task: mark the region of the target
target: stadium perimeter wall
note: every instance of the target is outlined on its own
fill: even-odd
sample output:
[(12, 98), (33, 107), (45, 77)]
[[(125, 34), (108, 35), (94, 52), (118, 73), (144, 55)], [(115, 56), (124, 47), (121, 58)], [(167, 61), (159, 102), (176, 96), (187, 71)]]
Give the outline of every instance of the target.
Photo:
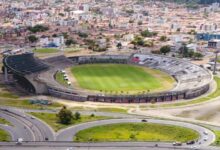
[[(91, 101), (98, 102), (119, 103), (142, 103), (163, 102), (174, 101), (176, 100), (189, 99), (197, 97), (205, 93), (209, 90), (209, 83), (198, 88), (194, 89), (179, 91), (169, 91), (161, 93), (148, 94), (144, 95), (111, 95), (104, 95), (106, 96), (84, 94), (77, 92), (79, 91), (74, 91), (74, 89), (58, 88), (49, 84), (42, 82), (36, 78), (36, 74), (30, 74), (32, 75), (23, 76), (34, 86), (36, 94), (48, 94), (55, 97), (58, 97), (75, 101)], [(99, 57), (97, 59), (96, 56), (92, 56), (92, 60), (90, 56), (86, 56), (79, 57), (81, 56), (77, 57), (73, 57), (69, 58), (75, 65), (78, 64), (78, 65), (82, 64), (95, 63), (122, 63), (124, 64), (129, 63), (129, 60), (131, 56), (124, 56), (120, 57), (120, 56), (113, 57), (109, 60), (108, 57), (97, 56)]]

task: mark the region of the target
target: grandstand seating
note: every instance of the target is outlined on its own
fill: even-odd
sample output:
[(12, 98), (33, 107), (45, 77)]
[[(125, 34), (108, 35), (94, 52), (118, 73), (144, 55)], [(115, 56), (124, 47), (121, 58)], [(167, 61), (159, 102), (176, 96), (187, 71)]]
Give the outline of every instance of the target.
[[(25, 87), (28, 91), (33, 93), (48, 94), (58, 97), (79, 101), (94, 101), (99, 102), (122, 103), (139, 103), (158, 102), (171, 101), (181, 99), (186, 99), (193, 98), (199, 96), (203, 94), (209, 90), (209, 85), (212, 80), (212, 76), (208, 71), (201, 67), (184, 60), (159, 55), (147, 54), (133, 54), (132, 56), (124, 55), (109, 55), (79, 56), (67, 58), (64, 56), (57, 56), (50, 58), (41, 61), (34, 57), (32, 53), (27, 53), (19, 55), (7, 56), (3, 59), (4, 67), (6, 67), (10, 70), (19, 81), (18, 82)], [(74, 65), (81, 64), (85, 64), (87, 63), (125, 63), (139, 65), (161, 70), (173, 76), (177, 81), (176, 85), (172, 90), (159, 93), (148, 94), (132, 95), (108, 95), (98, 94), (91, 91), (83, 90), (74, 88), (66, 87), (60, 84), (54, 79), (54, 75), (57, 71)]]
[[(177, 86), (173, 89), (173, 91), (177, 91), (193, 89), (201, 87), (209, 83), (212, 78), (212, 77), (208, 71), (203, 68), (200, 67), (189, 62), (174, 58), (157, 55), (147, 54), (134, 54), (132, 58), (131, 58), (131, 62), (138, 64), (144, 66), (161, 70), (173, 76), (178, 82)], [(139, 58), (139, 62), (133, 62), (133, 58)]]
[(48, 65), (44, 64), (44, 63), (37, 59), (33, 56), (33, 53), (27, 53), (23, 54), (10, 56), (6, 56), (4, 59), (4, 63), (11, 71), (16, 72), (23, 75), (39, 72), (41, 71), (49, 68)]
[(73, 62), (66, 57), (62, 55), (61, 56), (49, 57), (51, 58), (44, 59), (44, 62), (52, 66), (56, 66), (56, 68), (58, 68), (62, 69), (67, 67), (73, 65)]

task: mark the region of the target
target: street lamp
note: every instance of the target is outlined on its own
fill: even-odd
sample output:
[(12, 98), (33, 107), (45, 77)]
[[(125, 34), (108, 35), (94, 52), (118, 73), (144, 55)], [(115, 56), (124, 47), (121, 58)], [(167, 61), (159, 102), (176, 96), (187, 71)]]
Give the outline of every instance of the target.
[(215, 56), (214, 65), (213, 74), (216, 74), (216, 67), (218, 56), (218, 52), (219, 54), (220, 50), (216, 50), (215, 52)]

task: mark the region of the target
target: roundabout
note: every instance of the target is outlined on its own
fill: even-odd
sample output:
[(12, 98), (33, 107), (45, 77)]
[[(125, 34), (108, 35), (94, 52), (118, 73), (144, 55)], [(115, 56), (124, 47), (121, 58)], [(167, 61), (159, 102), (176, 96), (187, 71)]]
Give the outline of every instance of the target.
[[(196, 141), (199, 137), (199, 134), (195, 131), (187, 128), (169, 125), (158, 124), (144, 122), (140, 123), (126, 123), (112, 124), (94, 127), (83, 130), (78, 132), (73, 139), (74, 141), (79, 142), (120, 142), (124, 141), (139, 142), (145, 142), (149, 141), (154, 142), (176, 142), (174, 141), (183, 142), (187, 143), (186, 142), (194, 140)], [(148, 120), (144, 120), (142, 121), (146, 121)]]
[[(85, 123), (74, 125), (56, 132), (49, 126), (41, 120), (30, 115), (26, 113), (34, 110), (26, 110), (10, 108), (8, 106), (7, 111), (5, 108), (0, 110), (1, 114), (0, 116), (7, 119), (14, 126), (10, 126), (4, 129), (9, 132), (12, 138), (12, 141), (14, 141), (18, 138), (23, 138), (25, 142), (21, 145), (15, 148), (23, 148), (31, 146), (40, 147), (43, 149), (54, 147), (70, 147), (85, 148), (90, 147), (95, 149), (97, 148), (112, 147), (112, 149), (131, 148), (137, 149), (144, 148), (154, 149), (156, 144), (159, 146), (155, 149), (168, 149), (172, 148), (177, 147), (181, 149), (190, 149), (191, 146), (198, 146), (202, 148), (208, 147), (215, 139), (214, 133), (210, 130), (201, 126), (189, 123), (174, 121), (146, 118), (144, 120), (142, 116), (130, 115), (125, 115), (120, 119), (113, 119), (93, 121)], [(119, 141), (90, 141), (86, 142), (86, 141), (73, 142), (73, 137), (84, 130), (89, 130), (87, 129), (103, 126), (112, 126), (113, 128), (118, 125), (121, 126), (120, 130), (123, 131), (121, 127), (126, 126), (127, 130), (130, 130), (128, 125), (140, 125), (143, 127), (133, 126), (135, 129), (135, 133), (139, 131), (144, 129), (144, 132), (148, 132), (150, 137), (150, 132), (154, 132), (155, 134), (159, 135), (164, 138), (166, 135), (166, 139), (156, 140), (151, 139), (140, 141), (136, 140), (126, 141), (121, 140)], [(1, 147), (5, 149), (8, 147), (14, 146), (17, 144), (14, 142), (1, 142)], [(177, 140), (180, 140), (180, 142), (183, 142), (181, 146), (175, 146), (171, 143)], [(54, 111), (46, 110), (38, 110), (37, 113), (46, 112), (54, 113)], [(192, 140), (196, 143), (189, 145), (185, 143)], [(173, 137), (169, 140), (166, 140), (169, 136)], [(115, 130), (111, 130), (105, 133), (112, 132)], [(157, 127), (152, 130), (149, 130), (153, 127)], [(105, 116), (105, 112), (100, 115)], [(142, 130), (139, 134), (143, 134)], [(162, 130), (165, 133), (161, 133)], [(45, 140), (46, 137), (49, 140)]]

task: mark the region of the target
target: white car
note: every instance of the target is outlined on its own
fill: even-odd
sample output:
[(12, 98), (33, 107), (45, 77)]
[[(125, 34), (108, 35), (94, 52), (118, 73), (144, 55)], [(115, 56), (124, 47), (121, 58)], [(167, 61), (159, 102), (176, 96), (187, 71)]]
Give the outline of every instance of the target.
[(199, 146), (191, 146), (191, 148), (189, 149), (195, 150), (199, 150)]
[(208, 131), (206, 131), (202, 132), (206, 135), (208, 135)]
[(205, 138), (204, 136), (204, 141), (207, 141), (208, 139), (207, 135)]

